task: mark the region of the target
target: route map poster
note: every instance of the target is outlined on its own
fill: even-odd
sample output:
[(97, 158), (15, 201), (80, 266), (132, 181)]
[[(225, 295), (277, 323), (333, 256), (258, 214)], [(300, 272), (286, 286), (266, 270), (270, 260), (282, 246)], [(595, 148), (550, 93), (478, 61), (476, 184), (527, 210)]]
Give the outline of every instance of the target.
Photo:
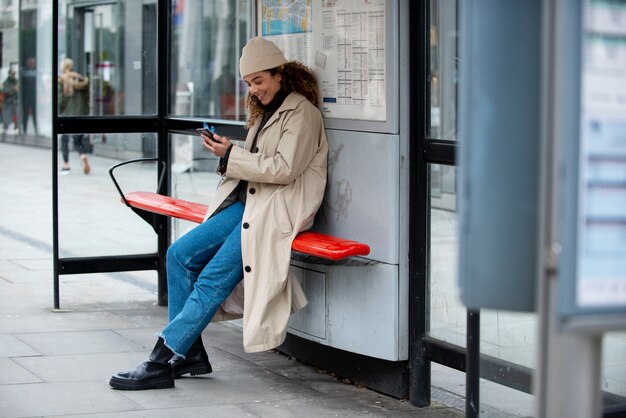
[(309, 0), (260, 0), (258, 4), (258, 26), (260, 34), (276, 43), (284, 52), (288, 60), (299, 60), (313, 69), (319, 82), (322, 114), (327, 118), (349, 119), (375, 121), (386, 121), (387, 72), (386, 67), (386, 0), (320, 0), (313, 2)]
[(313, 22), (312, 15), (312, 0), (262, 0), (258, 3), (259, 35), (271, 40), (282, 50), (288, 60), (298, 60), (310, 66), (311, 59)]

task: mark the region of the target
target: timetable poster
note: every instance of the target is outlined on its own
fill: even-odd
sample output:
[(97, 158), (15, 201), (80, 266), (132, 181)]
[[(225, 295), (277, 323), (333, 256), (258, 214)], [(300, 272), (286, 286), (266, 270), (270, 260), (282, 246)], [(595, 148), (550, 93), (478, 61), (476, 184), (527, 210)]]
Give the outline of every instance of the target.
[(576, 304), (582, 308), (605, 308), (626, 307), (626, 3), (590, 2), (585, 12), (583, 39), (580, 148), (578, 270), (576, 293)]
[(284, 52), (288, 60), (300, 60), (313, 70), (319, 82), (322, 114), (327, 118), (386, 121), (387, 72), (386, 67), (386, 0), (322, 0), (314, 2), (310, 0), (296, 0), (287, 3), (279, 0), (261, 0), (259, 4), (259, 33), (276, 43)]

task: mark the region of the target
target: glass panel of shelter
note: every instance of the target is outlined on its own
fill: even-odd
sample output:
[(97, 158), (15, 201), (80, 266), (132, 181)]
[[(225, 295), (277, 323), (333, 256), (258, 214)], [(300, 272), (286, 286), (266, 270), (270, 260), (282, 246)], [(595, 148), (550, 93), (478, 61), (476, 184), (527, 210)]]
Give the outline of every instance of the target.
[(182, 0), (174, 0), (172, 6), (172, 33), (170, 71), (171, 75), (170, 114), (177, 116), (189, 116), (238, 121), (245, 121), (244, 102), (247, 90), (245, 85), (239, 76), (238, 67), (239, 55), (248, 38), (252, 2), (243, 0), (226, 2), (217, 0), (209, 0), (198, 2), (186, 2)]
[[(133, 212), (123, 204), (117, 191), (109, 176), (108, 170), (115, 162), (134, 158), (155, 156), (156, 134), (127, 133), (125, 134), (81, 134), (61, 135), (59, 139), (63, 153), (67, 158), (71, 170), (60, 171), (58, 181), (59, 221), (59, 239), (60, 257), (81, 257), (98, 255), (135, 254), (148, 253), (156, 251), (156, 243), (154, 231)], [(157, 191), (157, 163), (141, 163), (124, 166), (116, 171), (116, 178), (125, 192), (138, 191)]]
[[(51, 87), (58, 90), (58, 110), (60, 118), (82, 116), (103, 117), (123, 115), (130, 116), (156, 115), (157, 82), (156, 51), (157, 29), (156, 2), (148, 4), (126, 1), (81, 3), (71, 2), (59, 2), (58, 47), (59, 78)], [(120, 202), (120, 197), (109, 176), (108, 169), (117, 162), (135, 158), (151, 158), (156, 156), (157, 145), (155, 133), (80, 133), (59, 135), (58, 212), (60, 258), (101, 256), (123, 254), (139, 254), (155, 252), (158, 246), (153, 229)], [(125, 166), (119, 170), (119, 181), (124, 191), (157, 191), (157, 165), (148, 163)]]
[(428, 137), (435, 139), (450, 140), (457, 140), (457, 110), (458, 66), (458, 34), (457, 26), (458, 4), (457, 0), (430, 0), (430, 55), (429, 82), (427, 86), (430, 100), (430, 110), (426, 132)]
[[(234, 121), (245, 121), (244, 101), (247, 93), (247, 88), (239, 76), (238, 64), (240, 52), (249, 37), (253, 2), (246, 0), (227, 2), (212, 0), (191, 3), (180, 0), (175, 0), (172, 4), (171, 24), (172, 30), (170, 65), (171, 83), (169, 112), (171, 116)], [(171, 192), (173, 196), (196, 202), (208, 202), (220, 178), (215, 172), (219, 160), (204, 149), (196, 135), (172, 134), (168, 137), (171, 145)], [(195, 225), (185, 221), (172, 220), (172, 240), (176, 239)]]
[[(59, 10), (59, 21), (65, 24), (59, 24), (59, 45), (58, 56), (60, 81), (64, 80), (63, 70), (72, 71), (65, 76), (68, 82), (64, 84), (59, 83), (59, 114), (68, 116), (149, 115), (156, 115), (156, 41), (157, 37), (156, 12), (156, 4), (143, 4), (139, 2), (118, 2), (91, 3), (87, 5), (71, 2)], [(70, 99), (75, 94), (81, 97), (80, 104), (72, 103), (80, 101)], [(127, 24), (127, 16), (133, 16), (131, 25)], [(74, 82), (74, 86), (68, 86), (70, 81)], [(66, 104), (71, 101), (69, 109)]]

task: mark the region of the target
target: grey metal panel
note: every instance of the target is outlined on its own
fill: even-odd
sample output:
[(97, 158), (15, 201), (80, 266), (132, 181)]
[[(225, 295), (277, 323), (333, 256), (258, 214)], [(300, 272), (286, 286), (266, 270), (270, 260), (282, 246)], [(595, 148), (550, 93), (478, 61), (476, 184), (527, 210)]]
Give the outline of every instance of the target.
[(534, 311), (538, 234), (538, 155), (540, 131), (540, 63), (541, 1), (503, 2), (499, 0), (461, 1), (461, 41), (460, 126), (460, 238), (459, 279), (464, 303), (470, 307)]
[[(327, 266), (325, 273), (309, 269), (305, 263), (295, 262), (292, 267), (303, 284), (309, 303), (304, 309), (292, 315), (289, 324), (289, 333), (332, 347), (377, 358), (393, 361), (406, 360), (408, 356), (406, 310), (400, 308), (406, 305), (406, 290), (400, 291), (403, 282), (398, 275), (398, 266), (383, 264), (365, 266)], [(319, 268), (315, 264), (310, 268)], [(325, 328), (321, 329), (323, 323)]]
[(320, 342), (324, 341), (326, 337), (326, 294), (325, 277), (324, 273), (291, 266), (308, 299), (309, 303), (305, 308), (291, 315), (288, 325), (290, 332), (307, 338), (315, 336), (314, 340)]
[(398, 266), (379, 264), (367, 267), (333, 267), (326, 273), (327, 281), (328, 324), (327, 333), (327, 345), (352, 352), (392, 361), (404, 360), (399, 334), (407, 330), (399, 330), (399, 289)]
[(394, 135), (332, 130), (327, 130), (329, 142), (329, 162), (328, 181), (325, 199), (316, 219), (314, 229), (318, 231), (357, 240), (368, 244), (372, 250), (368, 258), (387, 263), (398, 264), (399, 204), (399, 137)]
[[(399, 314), (398, 323), (398, 356), (400, 360), (408, 360), (409, 344), (409, 284), (410, 276), (408, 264), (409, 260), (409, 237), (408, 233), (411, 215), (409, 202), (411, 184), (409, 179), (411, 162), (410, 155), (410, 138), (411, 116), (415, 117), (411, 108), (411, 89), (404, 88), (397, 91), (399, 107), (399, 115), (400, 129), (398, 162), (400, 170), (399, 175), (399, 226), (398, 273), (399, 277), (398, 310)], [(409, 86), (409, 80), (412, 76), (409, 63), (410, 59), (409, 38), (416, 35), (411, 31), (412, 25), (410, 21), (409, 0), (398, 2), (398, 30), (400, 38), (397, 47), (399, 51), (398, 70), (398, 84)]]

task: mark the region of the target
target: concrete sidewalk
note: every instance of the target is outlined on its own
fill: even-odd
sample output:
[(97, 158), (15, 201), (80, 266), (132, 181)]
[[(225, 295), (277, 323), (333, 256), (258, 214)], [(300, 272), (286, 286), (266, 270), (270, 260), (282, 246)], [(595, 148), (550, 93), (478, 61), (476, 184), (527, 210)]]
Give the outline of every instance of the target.
[[(415, 408), (406, 401), (391, 398), (347, 382), (274, 351), (251, 354), (243, 353), (240, 327), (230, 323), (210, 324), (202, 335), (215, 371), (207, 376), (178, 379), (174, 389), (129, 392), (112, 390), (107, 383), (113, 373), (133, 367), (145, 358), (155, 341), (155, 335), (167, 322), (167, 308), (156, 306), (156, 275), (143, 273), (61, 276), (61, 310), (53, 310), (50, 150), (0, 143), (0, 273), (0, 417), (62, 416), (143, 416), (158, 417), (181, 416), (237, 417), (241, 416), (298, 417), (356, 416), (365, 417), (393, 416), (456, 417), (464, 416), (458, 409), (435, 402), (428, 408)], [(92, 173), (88, 179), (94, 184), (112, 162), (105, 159), (92, 158)], [(80, 206), (64, 207), (64, 216), (81, 216), (67, 211), (81, 211)], [(83, 176), (77, 166), (71, 176)]]

